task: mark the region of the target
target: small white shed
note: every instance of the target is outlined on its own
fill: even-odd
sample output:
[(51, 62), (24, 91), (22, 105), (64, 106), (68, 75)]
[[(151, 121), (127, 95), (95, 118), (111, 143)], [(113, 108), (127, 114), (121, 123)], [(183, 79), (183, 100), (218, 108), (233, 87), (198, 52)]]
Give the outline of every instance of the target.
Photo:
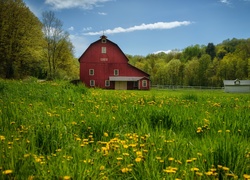
[(237, 80), (226, 80), (222, 81), (224, 82), (224, 88), (225, 92), (233, 92), (248, 93), (246, 92), (250, 93), (250, 80), (241, 80), (235, 79)]

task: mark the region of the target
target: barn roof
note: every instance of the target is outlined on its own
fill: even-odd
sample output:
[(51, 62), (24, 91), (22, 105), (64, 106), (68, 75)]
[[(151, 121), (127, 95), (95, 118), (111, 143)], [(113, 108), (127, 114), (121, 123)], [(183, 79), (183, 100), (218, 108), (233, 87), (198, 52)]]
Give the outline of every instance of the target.
[(124, 55), (127, 61), (129, 61), (129, 59), (127, 57), (120, 48), (117, 44), (107, 39), (107, 36), (104, 36), (104, 35), (100, 37), (100, 39), (90, 44), (88, 47), (79, 58), (78, 61), (80, 62), (81, 57), (85, 55), (84, 54), (88, 51), (89, 48), (90, 50), (90, 47), (97, 43), (101, 42), (104, 37), (106, 41), (112, 44), (118, 48), (120, 52)]
[(124, 76), (110, 76), (109, 79), (111, 81), (138, 81), (144, 78), (147, 78), (145, 77), (138, 77)]
[(237, 80), (225, 80), (223, 81), (225, 86), (232, 85), (248, 85), (249, 87), (250, 83), (250, 80), (241, 80), (235, 79)]

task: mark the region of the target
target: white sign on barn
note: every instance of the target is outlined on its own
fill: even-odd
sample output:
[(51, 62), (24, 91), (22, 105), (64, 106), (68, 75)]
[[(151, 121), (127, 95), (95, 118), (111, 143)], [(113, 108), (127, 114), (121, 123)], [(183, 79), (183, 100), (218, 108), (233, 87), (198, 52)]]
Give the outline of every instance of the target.
[(242, 93), (240, 92), (244, 93), (242, 92), (246, 93), (246, 92), (250, 93), (250, 80), (241, 80), (235, 79), (237, 80), (225, 80), (223, 81), (224, 83), (225, 92), (239, 92)]

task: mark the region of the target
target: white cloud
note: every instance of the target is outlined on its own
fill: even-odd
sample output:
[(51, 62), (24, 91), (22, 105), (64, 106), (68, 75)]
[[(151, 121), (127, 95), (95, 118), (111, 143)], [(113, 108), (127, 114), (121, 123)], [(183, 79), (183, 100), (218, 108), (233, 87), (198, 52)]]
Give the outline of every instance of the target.
[(64, 9), (75, 8), (79, 7), (85, 9), (91, 9), (96, 6), (97, 6), (101, 3), (104, 3), (112, 0), (45, 0), (45, 3), (50, 5), (55, 9)]
[(230, 4), (230, 1), (228, 0), (219, 0), (220, 2), (226, 4)]
[(88, 31), (92, 30), (92, 27), (87, 27), (82, 29), (84, 30), (82, 31)]
[(74, 27), (72, 26), (69, 28), (67, 29), (70, 31), (74, 31)]
[(171, 50), (165, 50), (167, 51), (161, 50), (157, 51), (152, 53), (154, 54), (165, 53), (167, 54), (171, 52)]
[(103, 15), (104, 16), (108, 14), (103, 12), (102, 12), (98, 12), (99, 15)]
[(103, 34), (103, 32), (106, 34), (110, 34), (121, 33), (137, 31), (142, 30), (147, 30), (164, 29), (170, 29), (175, 28), (181, 26), (186, 26), (191, 24), (191, 22), (189, 21), (184, 21), (180, 22), (178, 21), (174, 21), (172, 22), (159, 22), (151, 24), (143, 24), (127, 28), (118, 27), (113, 29), (108, 29), (104, 31), (93, 32), (89, 32), (84, 34), (85, 35), (99, 35)]
[(173, 54), (181, 52), (180, 50), (175, 49), (173, 50), (160, 50), (152, 53), (154, 54), (165, 53), (166, 54), (173, 53)]
[(74, 51), (75, 51), (74, 53), (75, 57), (79, 58), (82, 54), (87, 48), (89, 45), (89, 43), (84, 36), (76, 34), (72, 34), (69, 36), (70, 40), (74, 46)]

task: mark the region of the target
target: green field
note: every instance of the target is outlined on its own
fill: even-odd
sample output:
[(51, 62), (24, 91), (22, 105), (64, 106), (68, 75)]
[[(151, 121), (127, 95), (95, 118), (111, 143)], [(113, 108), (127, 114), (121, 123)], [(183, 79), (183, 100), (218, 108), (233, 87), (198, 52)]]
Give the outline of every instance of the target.
[(192, 179), (250, 179), (250, 94), (231, 94), (225, 93), (221, 90), (161, 90), (139, 91), (119, 91), (95, 89), (88, 89), (83, 86), (75, 86), (65, 82), (44, 82), (40, 83), (31, 80), (23, 81), (12, 81), (0, 80), (0, 179), (119, 179)]

